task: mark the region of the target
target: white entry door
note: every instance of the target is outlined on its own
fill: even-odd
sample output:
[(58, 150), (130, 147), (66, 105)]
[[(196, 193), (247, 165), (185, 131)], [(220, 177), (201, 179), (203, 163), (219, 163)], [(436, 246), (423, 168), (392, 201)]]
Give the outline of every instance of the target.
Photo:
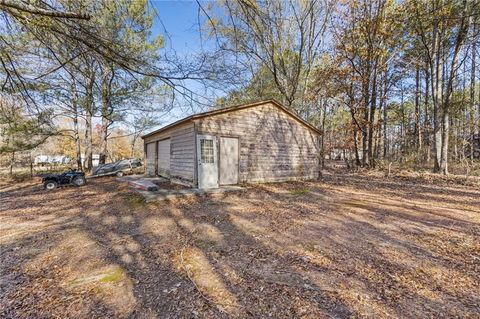
[(198, 186), (200, 189), (211, 188), (218, 188), (218, 167), (216, 137), (209, 135), (197, 135), (197, 142), (198, 182)]
[(220, 155), (220, 181), (220, 185), (231, 185), (238, 184), (239, 153), (238, 150), (238, 138), (220, 137), (219, 149)]

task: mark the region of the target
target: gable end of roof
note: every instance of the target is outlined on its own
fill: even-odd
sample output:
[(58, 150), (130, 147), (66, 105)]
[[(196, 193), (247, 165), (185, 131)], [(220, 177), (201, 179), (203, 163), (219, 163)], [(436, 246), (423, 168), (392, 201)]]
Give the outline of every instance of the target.
[(196, 114), (186, 117), (159, 129), (141, 136), (142, 140), (148, 137), (187, 122), (193, 120), (209, 116), (213, 116), (226, 113), (244, 109), (254, 107), (265, 104), (270, 103), (274, 105), (287, 114), (311, 130), (320, 135), (322, 134), (321, 131), (289, 110), (279, 102), (273, 99), (269, 99), (271, 100), (266, 100), (248, 104), (237, 105)]

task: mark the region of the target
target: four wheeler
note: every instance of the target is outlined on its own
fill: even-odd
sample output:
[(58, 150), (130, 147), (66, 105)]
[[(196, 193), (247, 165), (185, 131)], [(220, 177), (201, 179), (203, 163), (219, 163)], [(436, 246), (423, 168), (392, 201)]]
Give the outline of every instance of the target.
[(44, 176), (42, 180), (45, 189), (52, 190), (60, 186), (69, 185), (73, 185), (78, 187), (86, 184), (85, 172), (78, 172), (75, 170), (70, 170), (60, 174), (49, 174)]

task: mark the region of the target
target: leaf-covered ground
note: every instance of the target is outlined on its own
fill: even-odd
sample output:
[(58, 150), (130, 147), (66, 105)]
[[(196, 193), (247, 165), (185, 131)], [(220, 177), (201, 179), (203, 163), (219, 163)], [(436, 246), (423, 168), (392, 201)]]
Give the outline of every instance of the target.
[(240, 317), (308, 318), (393, 317), (428, 318), (478, 317), (480, 307), (480, 188), (474, 184), (465, 185), (445, 179), (410, 177), (383, 178), (373, 176), (336, 174), (327, 175), (317, 182), (254, 185), (242, 192), (207, 198), (193, 198), (147, 204), (123, 184), (113, 179), (96, 180), (81, 188), (65, 188), (47, 193), (36, 183), (26, 183), (10, 186), (0, 183), (0, 317), (13, 318), (118, 317), (159, 318), (221, 318)]

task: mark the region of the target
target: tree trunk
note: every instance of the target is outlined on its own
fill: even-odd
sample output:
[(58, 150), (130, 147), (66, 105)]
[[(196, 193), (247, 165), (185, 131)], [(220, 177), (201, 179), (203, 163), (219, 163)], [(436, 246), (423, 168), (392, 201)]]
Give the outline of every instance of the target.
[(354, 149), (355, 159), (356, 165), (357, 167), (361, 165), (361, 163), (358, 146), (358, 130), (356, 126), (355, 125), (353, 134), (354, 144)]
[(415, 79), (415, 126), (414, 130), (415, 136), (415, 145), (417, 149), (417, 151), (421, 149), (422, 145), (422, 139), (420, 121), (420, 71), (418, 63), (416, 66)]
[(450, 103), (453, 92), (453, 86), (457, 71), (458, 58), (466, 36), (467, 36), (470, 19), (466, 19), (467, 13), (467, 0), (463, 0), (463, 4), (462, 17), (455, 42), (455, 46), (450, 67), (450, 70), (446, 87), (446, 92), (443, 104), (442, 125), (443, 123), (442, 140), (440, 170), (441, 173), (447, 175), (448, 173), (448, 163), (449, 131), (450, 120), (449, 116), (450, 108)]
[(403, 160), (404, 155), (406, 152), (408, 141), (407, 143), (406, 124), (405, 108), (404, 101), (404, 92), (403, 83), (401, 83), (400, 86), (400, 92), (401, 118), (401, 128), (402, 146), (400, 155)]
[(85, 120), (85, 148), (84, 169), (87, 171), (91, 171), (93, 165), (92, 142), (92, 116), (90, 112), (87, 112)]
[(111, 107), (110, 103), (111, 93), (111, 83), (113, 79), (113, 75), (112, 71), (106, 71), (102, 68), (102, 75), (101, 82), (102, 80), (101, 89), (102, 102), (101, 115), (102, 124), (101, 126), (100, 149), (99, 160), (99, 164), (105, 164), (108, 154), (108, 139), (109, 133), (108, 131), (111, 124)]
[(33, 178), (33, 160), (32, 151), (30, 151), (29, 154), (29, 162), (30, 174), (30, 178)]
[(369, 125), (369, 81), (366, 82), (368, 83), (364, 83), (363, 93), (364, 99), (364, 108), (363, 106), (364, 114), (362, 126), (362, 166), (366, 166), (369, 162), (369, 156), (368, 147)]
[(322, 130), (320, 150), (321, 150), (320, 157), (320, 165), (321, 169), (324, 169), (325, 167), (325, 159), (324, 140), (325, 131), (326, 115), (326, 100), (325, 102), (322, 98), (321, 115), (321, 130)]
[(77, 91), (75, 85), (75, 81), (72, 77), (72, 83), (71, 87), (72, 99), (73, 122), (73, 130), (75, 147), (76, 159), (77, 169), (79, 170), (83, 170), (82, 162), (81, 157), (81, 145), (79, 127), (78, 120), (79, 116), (78, 111), (78, 96)]
[(375, 162), (373, 150), (373, 141), (375, 129), (374, 123), (375, 121), (375, 116), (377, 97), (377, 73), (378, 57), (376, 62), (375, 60), (375, 65), (373, 71), (372, 87), (372, 91), (370, 103), (369, 117), (368, 143), (368, 158), (370, 167), (375, 167)]
[(449, 115), (449, 109), (448, 105), (444, 105), (444, 108), (442, 116), (442, 128), (441, 141), (442, 145), (441, 149), (440, 172), (443, 174), (447, 175), (448, 173), (448, 157), (449, 135), (449, 126), (450, 122)]
[[(475, 87), (477, 64), (477, 50), (479, 35), (478, 36), (479, 29), (478, 31), (479, 14), (471, 17), (472, 30), (473, 38), (471, 47), (472, 53), (472, 63), (471, 86), (471, 90), (470, 94), (473, 112), (477, 111), (477, 120), (478, 122), (476, 126), (474, 121), (474, 126), (473, 133), (480, 134), (480, 89), (478, 95), (478, 99), (479, 100), (475, 101)], [(477, 0), (473, 0), (472, 7), (477, 8), (479, 4)], [(471, 152), (473, 160), (473, 148), (475, 144), (475, 141), (471, 140), (472, 148)], [(475, 106), (478, 108), (475, 111)]]
[(76, 160), (77, 168), (78, 170), (82, 170), (81, 151), (81, 144), (79, 131), (78, 118), (78, 114), (77, 111), (74, 115), (73, 121), (74, 131), (74, 140), (75, 144)]
[[(475, 106), (476, 106), (475, 102), (475, 98), (476, 70), (476, 42), (477, 41), (473, 40), (471, 45), (472, 57), (471, 71), (470, 86), (470, 132), (469, 136), (470, 154), (470, 160), (473, 161), (474, 159), (474, 147), (475, 143), (474, 142), (475, 134), (480, 133), (480, 119), (477, 127), (475, 120), (475, 112), (476, 114)], [(476, 25), (474, 22), (473, 27), (473, 34), (476, 35)], [(477, 117), (480, 117), (480, 105), (479, 107)]]
[[(379, 86), (379, 98), (380, 96), (379, 105), (379, 122), (381, 121), (382, 113), (384, 109), (384, 94), (385, 96), (384, 89), (384, 85), (385, 79), (382, 74)], [(380, 150), (383, 131), (382, 130), (382, 126), (379, 126), (377, 132), (375, 144), (375, 158), (380, 158)]]
[(384, 159), (388, 159), (388, 148), (389, 142), (388, 144), (387, 125), (388, 121), (387, 106), (386, 100), (387, 94), (387, 78), (388, 74), (389, 73), (385, 72), (384, 81), (384, 86), (382, 99), (383, 107), (383, 139), (384, 143), (383, 148), (383, 155)]
[[(442, 135), (439, 118), (439, 109), (442, 97), (442, 88), (443, 88), (441, 71), (443, 68), (441, 64), (441, 58), (437, 48), (437, 51), (434, 50), (436, 57), (433, 68), (432, 72), (432, 86), (433, 108), (433, 129), (434, 167), (433, 171), (436, 173), (440, 172), (441, 152)], [(436, 44), (440, 44), (440, 40), (436, 39)]]
[(425, 91), (424, 112), (424, 132), (425, 138), (424, 143), (426, 147), (426, 162), (430, 162), (431, 143), (430, 142), (430, 130), (429, 109), (429, 101), (430, 97), (429, 96), (430, 78), (430, 74), (427, 66), (426, 68), (425, 66)]
[(370, 97), (370, 92), (371, 60), (370, 56), (371, 52), (369, 50), (366, 59), (365, 66), (363, 67), (361, 87), (362, 97), (362, 103), (363, 117), (361, 125), (362, 141), (362, 166), (366, 166), (369, 162), (368, 142), (369, 130), (369, 119)]
[(13, 170), (15, 159), (15, 152), (12, 152), (11, 154), (9, 166), (9, 176), (12, 177), (13, 177)]
[[(441, 130), (439, 120), (439, 111), (442, 95), (442, 76), (440, 71), (444, 69), (441, 64), (440, 49), (441, 40), (439, 26), (439, 18), (435, 15), (431, 41), (432, 45), (431, 50), (431, 55), (428, 61), (430, 70), (431, 82), (430, 80), (432, 98), (433, 110), (432, 124), (433, 126), (433, 147), (434, 163), (433, 172), (438, 173), (440, 170), (441, 148)], [(432, 10), (434, 13), (439, 5), (439, 4), (434, 0)]]
[(135, 146), (138, 136), (136, 133), (133, 135), (131, 147), (131, 156), (129, 157), (133, 158), (134, 156)]
[(85, 109), (86, 110), (85, 127), (85, 155), (84, 166), (86, 171), (91, 171), (93, 167), (93, 157), (92, 159), (93, 153), (92, 149), (93, 147), (93, 142), (92, 119), (94, 112), (93, 86), (94, 85), (95, 77), (93, 71), (92, 71), (87, 88), (87, 93)]
[(100, 143), (101, 143), (100, 147), (99, 160), (99, 164), (105, 164), (108, 154), (108, 128), (109, 122), (106, 118), (102, 116), (102, 123), (101, 130)]

